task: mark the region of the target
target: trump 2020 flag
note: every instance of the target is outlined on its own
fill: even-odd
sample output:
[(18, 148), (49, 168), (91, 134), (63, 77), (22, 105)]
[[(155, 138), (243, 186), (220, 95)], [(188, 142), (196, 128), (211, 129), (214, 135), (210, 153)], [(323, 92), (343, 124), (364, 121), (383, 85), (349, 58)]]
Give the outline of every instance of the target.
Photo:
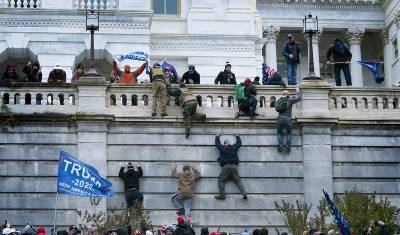
[(328, 194), (324, 189), (323, 191), (325, 198), (331, 209), (338, 226), (339, 226), (340, 229), (342, 234), (345, 235), (350, 235), (350, 231), (348, 223), (346, 221), (337, 208), (335, 204), (330, 198)]
[(58, 169), (58, 173), (57, 192), (61, 193), (74, 195), (84, 197), (112, 196), (116, 194), (110, 188), (112, 185), (112, 183), (101, 177), (98, 172), (95, 168), (89, 165), (82, 162), (76, 158), (69, 154), (63, 151), (60, 151), (59, 165)]
[(136, 51), (131, 53), (126, 54), (118, 55), (114, 57), (119, 63), (123, 62), (125, 60), (131, 60), (146, 61), (148, 59), (149, 55), (147, 53), (140, 51)]
[(380, 76), (380, 69), (381, 63), (379, 62), (373, 62), (359, 61), (355, 61), (360, 64), (366, 68), (374, 74), (374, 78), (375, 82), (379, 84), (383, 82), (384, 81), (384, 77)]

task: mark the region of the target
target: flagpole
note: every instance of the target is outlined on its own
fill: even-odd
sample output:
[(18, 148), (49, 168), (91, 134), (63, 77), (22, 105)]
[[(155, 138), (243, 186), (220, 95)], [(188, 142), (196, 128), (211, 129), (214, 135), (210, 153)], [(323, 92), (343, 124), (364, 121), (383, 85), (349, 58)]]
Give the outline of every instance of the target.
[(59, 195), (58, 190), (56, 194), (55, 205), (54, 217), (53, 230), (53, 234), (56, 234), (56, 230), (55, 232), (56, 227), (57, 211), (58, 195)]

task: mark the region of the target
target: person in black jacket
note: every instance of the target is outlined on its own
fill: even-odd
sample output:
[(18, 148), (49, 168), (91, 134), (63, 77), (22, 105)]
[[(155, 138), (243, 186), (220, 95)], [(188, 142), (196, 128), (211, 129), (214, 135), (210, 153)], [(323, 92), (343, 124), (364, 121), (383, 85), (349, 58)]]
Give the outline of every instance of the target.
[(127, 168), (127, 172), (124, 172), (124, 167), (121, 167), (119, 173), (119, 177), (123, 179), (124, 180), (125, 196), (127, 207), (128, 209), (132, 207), (134, 203), (135, 200), (142, 202), (143, 200), (143, 195), (139, 190), (139, 178), (143, 176), (143, 172), (141, 167), (138, 163), (137, 168), (139, 170), (135, 171), (132, 162), (128, 162)]
[(193, 65), (189, 65), (189, 70), (183, 74), (182, 78), (180, 82), (182, 83), (189, 84), (200, 84), (200, 74), (195, 70), (195, 66)]
[(341, 86), (341, 82), (340, 71), (342, 70), (344, 74), (347, 86), (351, 86), (352, 84), (350, 70), (349, 68), (349, 64), (352, 58), (352, 54), (349, 49), (340, 38), (336, 38), (333, 43), (329, 48), (327, 52), (327, 61), (328, 65), (330, 62), (330, 58), (333, 54), (334, 64), (334, 71), (336, 86)]
[(217, 159), (220, 164), (222, 169), (218, 177), (218, 181), (219, 195), (215, 196), (216, 199), (221, 200), (225, 200), (225, 181), (231, 180), (238, 186), (243, 196), (243, 200), (247, 200), (247, 194), (238, 172), (238, 164), (239, 162), (238, 151), (241, 146), (241, 139), (238, 134), (235, 134), (236, 138), (236, 142), (233, 146), (228, 139), (224, 140), (224, 145), (221, 144), (220, 139), (220, 134), (217, 132), (215, 140), (215, 145), (218, 149), (220, 153), (220, 157)]
[(3, 85), (7, 85), (7, 86), (11, 85), (15, 82), (19, 82), (20, 80), (20, 78), (17, 72), (16, 71), (15, 66), (11, 65), (7, 65), (5, 70), (0, 80), (0, 84)]
[(177, 219), (178, 224), (176, 226), (175, 230), (174, 235), (195, 235), (195, 233), (193, 229), (190, 224), (190, 222), (185, 222), (184, 218), (182, 216), (178, 216)]
[(230, 63), (228, 62), (227, 61), (225, 67), (224, 71), (222, 71), (220, 72), (215, 80), (215, 84), (237, 84), (236, 81), (235, 74), (231, 72), (231, 67), (232, 67)]
[(30, 63), (32, 62), (28, 62), (28, 64), (23, 68), (23, 72), (25, 73), (27, 77), (27, 81), (30, 82), (41, 82), (42, 80), (42, 74), (40, 71), (40, 66), (39, 62), (35, 61), (37, 62)]
[(255, 87), (255, 86), (249, 78), (248, 78), (240, 85), (245, 86), (244, 91), (245, 97), (246, 95), (246, 100), (244, 100), (238, 101), (239, 112), (236, 117), (241, 116), (247, 116), (254, 117), (260, 115), (256, 113), (257, 101), (255, 97), (257, 94)]

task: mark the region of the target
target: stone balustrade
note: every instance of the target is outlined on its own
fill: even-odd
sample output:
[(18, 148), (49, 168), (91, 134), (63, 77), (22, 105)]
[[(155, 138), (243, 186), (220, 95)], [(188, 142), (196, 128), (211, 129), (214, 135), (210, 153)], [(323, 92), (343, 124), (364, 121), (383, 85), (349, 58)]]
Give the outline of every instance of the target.
[(40, 8), (41, 6), (41, 0), (0, 0), (0, 8), (24, 8), (31, 9)]
[(116, 9), (118, 5), (118, 0), (74, 0), (74, 4), (75, 8), (80, 9), (99, 9), (103, 10), (112, 9)]
[[(356, 113), (366, 116), (369, 118), (390, 117), (385, 115), (392, 113), (399, 112), (399, 105), (400, 89), (392, 88), (382, 88), (378, 89), (362, 88), (346, 88), (326, 87), (330, 90), (327, 99), (329, 99), (329, 109), (331, 117), (350, 117)], [(40, 110), (46, 107), (44, 111), (52, 110), (52, 112), (65, 112), (68, 106), (70, 110), (78, 106), (79, 94), (78, 89), (80, 87), (72, 84), (64, 84), (60, 86), (54, 86), (46, 84), (38, 84), (34, 83), (30, 84), (18, 84), (11, 88), (7, 87), (0, 88), (0, 103), (9, 105), (16, 112), (20, 112), (24, 113), (28, 110)], [(114, 85), (106, 85), (105, 98), (107, 114), (125, 117), (142, 117), (149, 116), (151, 112), (152, 93), (150, 85), (139, 85), (125, 86), (112, 84)], [(197, 99), (199, 104), (199, 112), (206, 113), (208, 117), (221, 118), (233, 118), (237, 112), (237, 102), (234, 97), (233, 85), (222, 85), (218, 86), (212, 85), (188, 85)], [(275, 104), (276, 100), (280, 98), (283, 88), (276, 86), (257, 86), (258, 113), (261, 119), (266, 119), (276, 118)], [(177, 117), (181, 115), (180, 109), (174, 98), (172, 96), (167, 102), (169, 106), (168, 111), (170, 115)], [(296, 104), (293, 108), (293, 116), (296, 117), (301, 113), (301, 104)], [(290, 88), (291, 94), (295, 93), (294, 88)], [(26, 108), (29, 104), (30, 108)]]

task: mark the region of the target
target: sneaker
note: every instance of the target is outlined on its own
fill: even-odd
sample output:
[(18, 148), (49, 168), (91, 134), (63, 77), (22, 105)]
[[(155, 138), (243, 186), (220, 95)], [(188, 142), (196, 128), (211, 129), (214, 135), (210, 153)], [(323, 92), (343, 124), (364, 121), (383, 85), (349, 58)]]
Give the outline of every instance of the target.
[(156, 116), (158, 114), (154, 112), (153, 111), (152, 116)]
[(278, 152), (282, 152), (284, 150), (283, 146), (278, 146), (277, 148)]
[(290, 150), (290, 146), (286, 146), (285, 148), (285, 152), (290, 153), (291, 149)]
[(247, 194), (244, 194), (243, 197), (244, 200), (247, 200), (248, 199)]
[(214, 197), (218, 200), (225, 200), (226, 197), (223, 195), (218, 195)]
[(184, 215), (185, 210), (183, 209), (185, 208), (179, 208), (177, 212), (175, 213), (179, 216)]

